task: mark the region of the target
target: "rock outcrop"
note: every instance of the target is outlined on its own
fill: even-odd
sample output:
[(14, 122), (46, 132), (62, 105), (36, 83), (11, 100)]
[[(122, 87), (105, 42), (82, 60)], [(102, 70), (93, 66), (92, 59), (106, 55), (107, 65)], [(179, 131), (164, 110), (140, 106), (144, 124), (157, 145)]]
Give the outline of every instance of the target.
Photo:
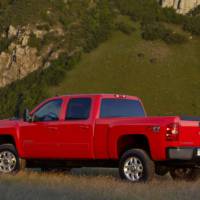
[(28, 28), (30, 27), (25, 27), (18, 29), (11, 25), (8, 30), (7, 33), (2, 35), (2, 40), (6, 40), (10, 42), (7, 49), (6, 49), (0, 53), (0, 87), (3, 87), (12, 82), (16, 80), (20, 79), (24, 77), (28, 74), (39, 68), (42, 64), (42, 60), (41, 57), (38, 57), (36, 48), (32, 48), (28, 46), (29, 39), (31, 32), (32, 31)]
[(16, 80), (21, 79), (30, 73), (38, 69), (42, 64), (42, 59), (37, 57), (37, 50), (34, 48), (27, 47), (29, 46), (24, 47), (21, 45), (16, 44), (12, 43), (9, 48), (9, 49), (11, 53), (2, 52), (0, 55), (0, 87), (3, 87), (12, 82)]
[(177, 12), (181, 14), (185, 14), (189, 12), (189, 11), (193, 9), (197, 6), (200, 5), (200, 0), (162, 0), (160, 1), (159, 1), (163, 7), (173, 7), (176, 11), (177, 9)]
[[(39, 53), (37, 48), (29, 46), (29, 42), (31, 35), (35, 35), (36, 38), (41, 39), (48, 33), (44, 30), (39, 30), (33, 27), (26, 26), (19, 28), (15, 28), (14, 26), (10, 25), (8, 30), (0, 36), (0, 41), (8, 41), (8, 47), (0, 51), (0, 87), (3, 87), (19, 79), (22, 79), (30, 73), (42, 67), (46, 67), (50, 65), (50, 61), (59, 57), (58, 53), (53, 51), (53, 44), (49, 44), (43, 47), (42, 52)], [(59, 34), (57, 29), (51, 31), (56, 31), (56, 35), (60, 35)], [(60, 30), (58, 31), (63, 32), (61, 30)], [(56, 57), (54, 54), (56, 53)]]

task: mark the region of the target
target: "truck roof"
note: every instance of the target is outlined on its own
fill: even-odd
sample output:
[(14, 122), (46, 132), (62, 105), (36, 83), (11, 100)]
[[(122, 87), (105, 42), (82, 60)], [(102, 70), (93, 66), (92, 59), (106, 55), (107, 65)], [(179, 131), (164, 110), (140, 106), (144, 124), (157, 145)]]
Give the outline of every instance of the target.
[(125, 95), (117, 94), (108, 94), (100, 93), (96, 94), (86, 93), (84, 94), (70, 94), (64, 95), (58, 96), (60, 95), (50, 98), (47, 99), (41, 103), (33, 110), (32, 110), (31, 114), (32, 113), (36, 110), (42, 105), (49, 101), (61, 98), (65, 98), (70, 97), (74, 98), (85, 97), (89, 97), (106, 98), (126, 99), (133, 100), (137, 100), (141, 102), (142, 105), (142, 103), (141, 99), (136, 96)]
[(133, 96), (121, 94), (114, 94), (98, 93), (94, 94), (88, 93), (88, 94), (86, 93), (84, 94), (69, 94), (61, 96), (63, 97), (69, 97), (67, 96), (74, 97), (81, 97), (88, 96), (95, 97), (110, 98), (121, 98), (130, 99), (139, 100), (141, 99), (136, 96)]

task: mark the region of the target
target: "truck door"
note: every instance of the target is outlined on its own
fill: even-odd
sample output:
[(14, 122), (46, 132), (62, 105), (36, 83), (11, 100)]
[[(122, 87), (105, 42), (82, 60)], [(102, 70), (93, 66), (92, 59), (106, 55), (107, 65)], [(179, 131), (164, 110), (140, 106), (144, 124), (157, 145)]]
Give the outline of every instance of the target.
[(79, 158), (77, 159), (84, 158), (92, 158), (93, 156), (93, 131), (92, 112), (92, 98), (88, 97), (73, 97), (68, 100), (66, 111), (66, 115), (64, 120), (61, 124), (59, 129), (60, 133), (59, 141), (60, 155), (63, 158), (69, 158), (74, 159)]
[(52, 100), (49, 100), (51, 101), (45, 103), (40, 107), (33, 113), (34, 117), (34, 121), (29, 123), (30, 122), (24, 122), (24, 123), (20, 128), (20, 136), (21, 138), (24, 155), (29, 158), (57, 158), (59, 155), (58, 143), (59, 133), (60, 114), (63, 101), (62, 99), (56, 99)]

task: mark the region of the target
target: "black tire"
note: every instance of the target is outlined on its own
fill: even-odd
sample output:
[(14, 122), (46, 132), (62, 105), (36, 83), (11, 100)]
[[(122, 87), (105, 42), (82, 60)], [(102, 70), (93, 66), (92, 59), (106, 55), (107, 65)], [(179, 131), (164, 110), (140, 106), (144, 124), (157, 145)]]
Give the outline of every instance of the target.
[[(2, 144), (4, 145), (0, 145), (0, 154), (3, 154), (5, 152), (10, 152), (10, 155), (14, 156), (13, 158), (15, 162), (12, 162), (12, 166), (11, 171), (7, 171), (6, 173), (6, 167), (8, 170), (8, 166), (6, 166), (6, 164), (8, 165), (8, 160), (7, 162), (5, 158), (0, 159), (0, 174), (15, 174), (20, 171), (20, 160), (16, 149), (14, 145), (10, 144)], [(3, 166), (2, 165), (4, 161), (5, 167)], [(4, 168), (5, 170), (2, 169)]]
[[(126, 180), (132, 182), (147, 182), (152, 180), (154, 176), (155, 172), (155, 167), (154, 162), (153, 162), (145, 151), (140, 149), (131, 149), (123, 154), (120, 160), (119, 167), (119, 174), (121, 178), (121, 179)], [(127, 176), (124, 168), (125, 168), (126, 163), (128, 163), (130, 158), (137, 158), (137, 162), (138, 161), (140, 166), (142, 165), (143, 170), (142, 171), (140, 174), (140, 178), (137, 180), (132, 180), (129, 178)], [(131, 175), (129, 176), (133, 177), (136, 175), (132, 176)]]
[(177, 181), (183, 181), (181, 180), (190, 181), (195, 181), (199, 178), (200, 174), (200, 170), (196, 168), (172, 168), (174, 169), (170, 169), (170, 174), (173, 179)]
[(166, 176), (164, 175), (168, 174), (169, 170), (169, 168), (165, 166), (162, 166), (158, 165), (156, 166), (155, 167), (155, 173), (159, 176)]

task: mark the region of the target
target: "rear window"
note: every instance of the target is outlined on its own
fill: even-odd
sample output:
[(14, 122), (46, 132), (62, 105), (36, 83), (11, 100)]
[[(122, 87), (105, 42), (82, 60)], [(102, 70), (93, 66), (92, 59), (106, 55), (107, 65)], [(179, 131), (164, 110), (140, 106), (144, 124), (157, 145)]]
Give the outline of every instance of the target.
[(140, 101), (136, 100), (120, 99), (103, 99), (101, 104), (101, 108), (100, 117), (103, 118), (108, 118), (125, 117), (144, 117), (145, 115), (145, 113)]
[(89, 118), (91, 106), (91, 99), (89, 98), (74, 98), (70, 100), (68, 106), (66, 116), (66, 120), (85, 120)]
[(194, 116), (180, 116), (180, 119), (184, 121), (200, 121), (200, 117)]

